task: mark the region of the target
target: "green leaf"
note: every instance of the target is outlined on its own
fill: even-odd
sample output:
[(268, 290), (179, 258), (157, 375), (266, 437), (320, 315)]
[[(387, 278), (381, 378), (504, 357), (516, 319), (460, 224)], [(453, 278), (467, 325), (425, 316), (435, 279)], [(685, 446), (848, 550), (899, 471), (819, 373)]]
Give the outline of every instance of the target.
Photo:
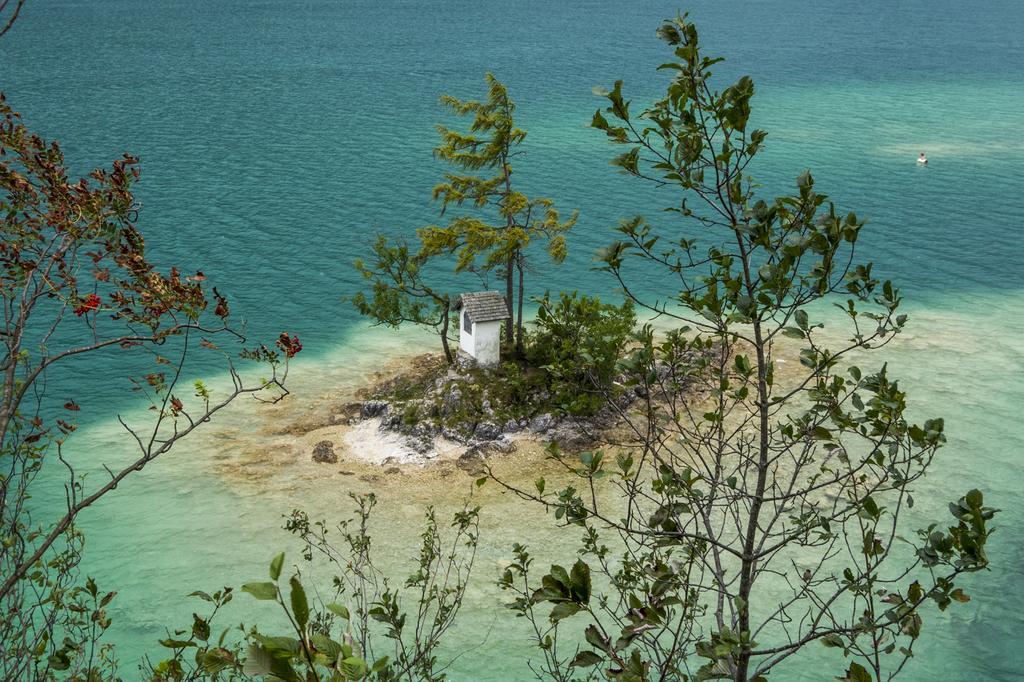
[(833, 436), (831, 432), (826, 428), (822, 426), (818, 425), (813, 428), (813, 435), (816, 439), (823, 440), (831, 440)]
[(821, 638), (821, 643), (826, 647), (833, 647), (844, 648), (844, 640), (837, 634), (830, 634)]
[(330, 603), (325, 606), (332, 612), (337, 615), (346, 620), (350, 620), (350, 614), (349, 610), (345, 606), (335, 603)]
[(956, 588), (949, 594), (950, 598), (960, 603), (966, 603), (971, 600), (970, 596), (963, 592), (962, 588)]
[(253, 644), (248, 647), (243, 666), (243, 673), (247, 675), (256, 676), (262, 676), (271, 674), (272, 656), (261, 647)]
[(862, 502), (862, 509), (870, 519), (875, 519), (879, 518), (881, 511), (877, 504), (871, 496), (866, 496)]
[(290, 580), (291, 589), (290, 598), (293, 614), (300, 629), (304, 630), (308, 622), (309, 614), (309, 607), (305, 592), (303, 587), (297, 576), (293, 576)]
[(286, 658), (298, 655), (301, 649), (301, 641), (293, 637), (271, 637), (262, 635), (257, 633), (255, 636), (256, 640), (274, 657), (282, 657)]
[(276, 600), (278, 592), (276, 584), (271, 582), (255, 582), (253, 583), (247, 583), (242, 585), (241, 590), (250, 594), (256, 598), (262, 600)]
[(983, 502), (983, 494), (978, 489), (973, 489), (968, 492), (965, 498), (968, 504), (973, 508), (980, 508)]
[(320, 633), (314, 633), (311, 637), (311, 641), (319, 653), (326, 655), (332, 662), (336, 660), (342, 652), (343, 648), (341, 644)]
[(55, 670), (65, 670), (69, 669), (71, 662), (69, 656), (62, 650), (51, 654), (48, 658), (48, 665)]
[(802, 309), (796, 311), (794, 317), (797, 324), (799, 328), (803, 330), (807, 330), (809, 325), (808, 316), (806, 312)]
[(752, 368), (748, 356), (737, 354), (734, 359), (734, 363), (737, 370), (740, 374), (748, 375), (752, 372)]
[(570, 591), (573, 598), (577, 603), (584, 604), (589, 603), (591, 591), (591, 579), (589, 566), (581, 560), (577, 560), (571, 569), (570, 578)]
[(285, 555), (283, 551), (274, 557), (270, 565), (269, 573), (270, 577), (273, 581), (277, 581), (279, 579)]
[(351, 656), (340, 661), (339, 666), (349, 677), (344, 679), (362, 679), (365, 675), (367, 671), (367, 664), (363, 659), (355, 656)]
[(196, 643), (189, 640), (184, 640), (169, 638), (159, 640), (159, 644), (164, 647), (174, 649), (192, 647), (197, 647)]
[(230, 665), (234, 662), (231, 654), (228, 650), (221, 648), (210, 649), (203, 653), (200, 666), (204, 672), (213, 673), (217, 673)]
[(582, 609), (578, 604), (570, 602), (563, 602), (558, 604), (553, 608), (549, 617), (552, 623), (556, 623), (561, 620), (576, 614)]
[(611, 163), (615, 166), (621, 167), (627, 172), (633, 174), (638, 174), (639, 148), (634, 148), (616, 157)]
[(584, 650), (579, 652), (573, 660), (570, 666), (577, 667), (589, 667), (601, 663), (604, 659), (593, 651)]
[(209, 639), (210, 633), (210, 627), (208, 622), (193, 612), (193, 617), (194, 619), (192, 631), (193, 637), (201, 641), (205, 642)]
[(601, 634), (595, 625), (588, 625), (585, 631), (585, 638), (588, 643), (597, 648), (603, 650), (607, 650), (609, 643)]
[(852, 661), (845, 677), (839, 679), (845, 682), (874, 682), (874, 681), (871, 675), (864, 667)]
[(289, 682), (298, 682), (300, 679), (289, 663), (283, 658), (273, 656), (262, 647), (253, 644), (248, 647), (246, 656), (243, 666), (243, 674), (254, 676), (271, 676)]

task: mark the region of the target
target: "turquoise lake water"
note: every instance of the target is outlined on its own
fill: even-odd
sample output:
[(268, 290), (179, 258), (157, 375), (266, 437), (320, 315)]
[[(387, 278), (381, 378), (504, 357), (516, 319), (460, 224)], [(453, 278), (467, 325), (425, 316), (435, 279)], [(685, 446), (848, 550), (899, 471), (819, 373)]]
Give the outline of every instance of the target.
[[(591, 90), (622, 78), (637, 105), (659, 94), (665, 78), (653, 70), (668, 55), (652, 31), (679, 6), (652, 2), (249, 2), (29, 0), (15, 29), (0, 41), (0, 88), (35, 131), (61, 141), (74, 168), (83, 172), (129, 151), (142, 158), (141, 227), (158, 259), (201, 270), (230, 297), (256, 337), (274, 337), (282, 328), (301, 335), (306, 349), (294, 368), (290, 403), (270, 411), (243, 406), (208, 434), (159, 461), (90, 512), (83, 522), (91, 540), (83, 569), (120, 593), (111, 614), (127, 680), (168, 622), (186, 624), (193, 607), (182, 595), (261, 577), (268, 558), (288, 543), (279, 521), (294, 505), (340, 519), (348, 492), (376, 485), (273, 462), (295, 445), (273, 425), (325, 410), (392, 358), (422, 349), (422, 337), (366, 329), (341, 300), (360, 286), (351, 265), (377, 233), (406, 233), (437, 218), (429, 194), (441, 171), (431, 156), (441, 93), (479, 97), (487, 69), (507, 83), (529, 137), (518, 170), (523, 188), (581, 212), (567, 265), (535, 274), (535, 290), (569, 287), (614, 296), (613, 282), (589, 269), (594, 249), (607, 242), (618, 219), (640, 212), (665, 221), (657, 209), (676, 200), (615, 174), (607, 162), (617, 151), (586, 126), (601, 101)], [(914, 414), (945, 416), (950, 441), (918, 495), (924, 514), (976, 486), (1002, 511), (991, 545), (992, 572), (969, 580), (972, 603), (928, 619), (917, 658), (900, 680), (1024, 680), (1024, 507), (1021, 503), (1024, 389), (1024, 4), (1017, 2), (783, 2), (697, 2), (689, 6), (711, 50), (725, 54), (723, 79), (749, 73), (757, 83), (754, 124), (769, 131), (768, 148), (754, 171), (767, 192), (786, 190), (803, 169), (812, 168), (820, 190), (871, 221), (862, 253), (903, 287), (912, 326), (885, 355), (910, 394)], [(528, 650), (521, 627), (496, 613), (493, 579), (513, 540), (530, 539), (563, 562), (551, 521), (509, 499), (487, 497), (478, 574), (450, 648), (470, 650), (451, 667), (454, 680), (529, 679), (518, 659)], [(81, 466), (124, 460), (129, 446), (110, 419), (117, 410), (134, 415), (121, 358), (111, 354), (53, 378), (53, 391), (73, 391), (92, 419), (76, 438)], [(445, 485), (413, 479), (381, 486), (380, 544), (391, 558), (408, 554), (425, 503), (449, 507), (468, 491), (469, 478)], [(780, 680), (826, 680), (840, 673), (841, 662), (816, 649), (778, 673)], [(227, 622), (264, 615), (240, 597)], [(913, 163), (921, 149), (931, 158), (927, 169)]]

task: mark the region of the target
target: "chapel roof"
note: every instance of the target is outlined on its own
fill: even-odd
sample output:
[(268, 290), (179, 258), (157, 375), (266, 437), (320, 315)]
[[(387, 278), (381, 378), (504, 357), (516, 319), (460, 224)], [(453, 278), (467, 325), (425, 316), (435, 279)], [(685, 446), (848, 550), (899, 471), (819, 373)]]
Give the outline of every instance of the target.
[(474, 323), (503, 320), (510, 318), (504, 296), (495, 291), (480, 291), (482, 292), (465, 293), (460, 295), (456, 308), (463, 308)]

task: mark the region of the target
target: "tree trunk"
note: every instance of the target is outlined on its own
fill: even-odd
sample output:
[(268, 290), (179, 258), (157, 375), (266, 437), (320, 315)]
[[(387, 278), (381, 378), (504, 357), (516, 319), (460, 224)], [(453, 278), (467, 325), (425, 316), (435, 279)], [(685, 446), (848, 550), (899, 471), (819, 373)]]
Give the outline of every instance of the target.
[(442, 325), (440, 333), (441, 340), (447, 364), (450, 366), (454, 364), (454, 359), (449, 344), (447, 335), (450, 323), (450, 302), (446, 299), (443, 306), (442, 321)]
[(513, 313), (514, 277), (515, 259), (515, 255), (510, 255), (506, 267), (506, 299), (507, 311), (509, 316), (505, 323), (505, 336), (508, 346), (512, 347), (514, 343), (514, 337), (513, 328), (514, 322)]
[(516, 351), (519, 357), (524, 356), (523, 331), (523, 316), (524, 294), (524, 266), (522, 253), (517, 256), (517, 264), (519, 276), (518, 285), (517, 317), (516, 330)]
[[(744, 605), (739, 609), (738, 628), (741, 633), (750, 633), (750, 608), (751, 594), (757, 570), (757, 563), (754, 557), (758, 534), (760, 513), (765, 497), (769, 455), (769, 425), (770, 407), (768, 401), (766, 344), (762, 332), (761, 323), (756, 317), (753, 323), (754, 345), (757, 360), (759, 436), (756, 486), (750, 502), (746, 531), (743, 537), (743, 555), (740, 568), (739, 597)], [(744, 285), (752, 299), (756, 301), (749, 255), (743, 238), (737, 230), (736, 238), (743, 268)], [(750, 650), (744, 647), (736, 662), (734, 682), (747, 682), (749, 678)]]
[[(516, 261), (516, 252), (509, 255), (506, 265), (506, 304), (509, 317), (506, 321), (504, 331), (506, 343), (511, 348), (515, 342), (513, 328), (513, 303), (514, 269)], [(508, 202), (512, 193), (508, 157), (509, 150), (507, 145), (500, 155), (504, 184), (504, 190), (502, 194), (502, 202)], [(509, 213), (506, 217), (506, 237), (515, 224), (513, 215)]]

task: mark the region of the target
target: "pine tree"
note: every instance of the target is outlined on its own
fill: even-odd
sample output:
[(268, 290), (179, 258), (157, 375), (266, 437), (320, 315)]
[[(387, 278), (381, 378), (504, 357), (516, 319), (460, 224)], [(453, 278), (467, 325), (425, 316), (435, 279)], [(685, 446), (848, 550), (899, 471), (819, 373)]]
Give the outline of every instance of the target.
[[(434, 199), (440, 200), (442, 216), (452, 206), (462, 207), (467, 204), (479, 210), (452, 217), (446, 226), (430, 226), (418, 231), (426, 254), (448, 253), (457, 255), (456, 271), (489, 272), (496, 269), (504, 276), (506, 301), (510, 317), (505, 326), (505, 341), (522, 352), (524, 278), (527, 262), (526, 251), (532, 240), (545, 240), (548, 255), (556, 263), (563, 261), (567, 253), (565, 234), (576, 223), (577, 213), (563, 221), (551, 200), (544, 198), (531, 199), (513, 187), (511, 159), (522, 152), (516, 150), (528, 134), (514, 124), (515, 105), (503, 84), (488, 72), (488, 95), (486, 101), (463, 101), (451, 96), (442, 96), (441, 103), (457, 116), (473, 116), (468, 131), (464, 132), (438, 125), (441, 141), (435, 151), (437, 157), (446, 161), (455, 169), (445, 174), (445, 180), (434, 188)], [(518, 290), (514, 285), (518, 273)]]

